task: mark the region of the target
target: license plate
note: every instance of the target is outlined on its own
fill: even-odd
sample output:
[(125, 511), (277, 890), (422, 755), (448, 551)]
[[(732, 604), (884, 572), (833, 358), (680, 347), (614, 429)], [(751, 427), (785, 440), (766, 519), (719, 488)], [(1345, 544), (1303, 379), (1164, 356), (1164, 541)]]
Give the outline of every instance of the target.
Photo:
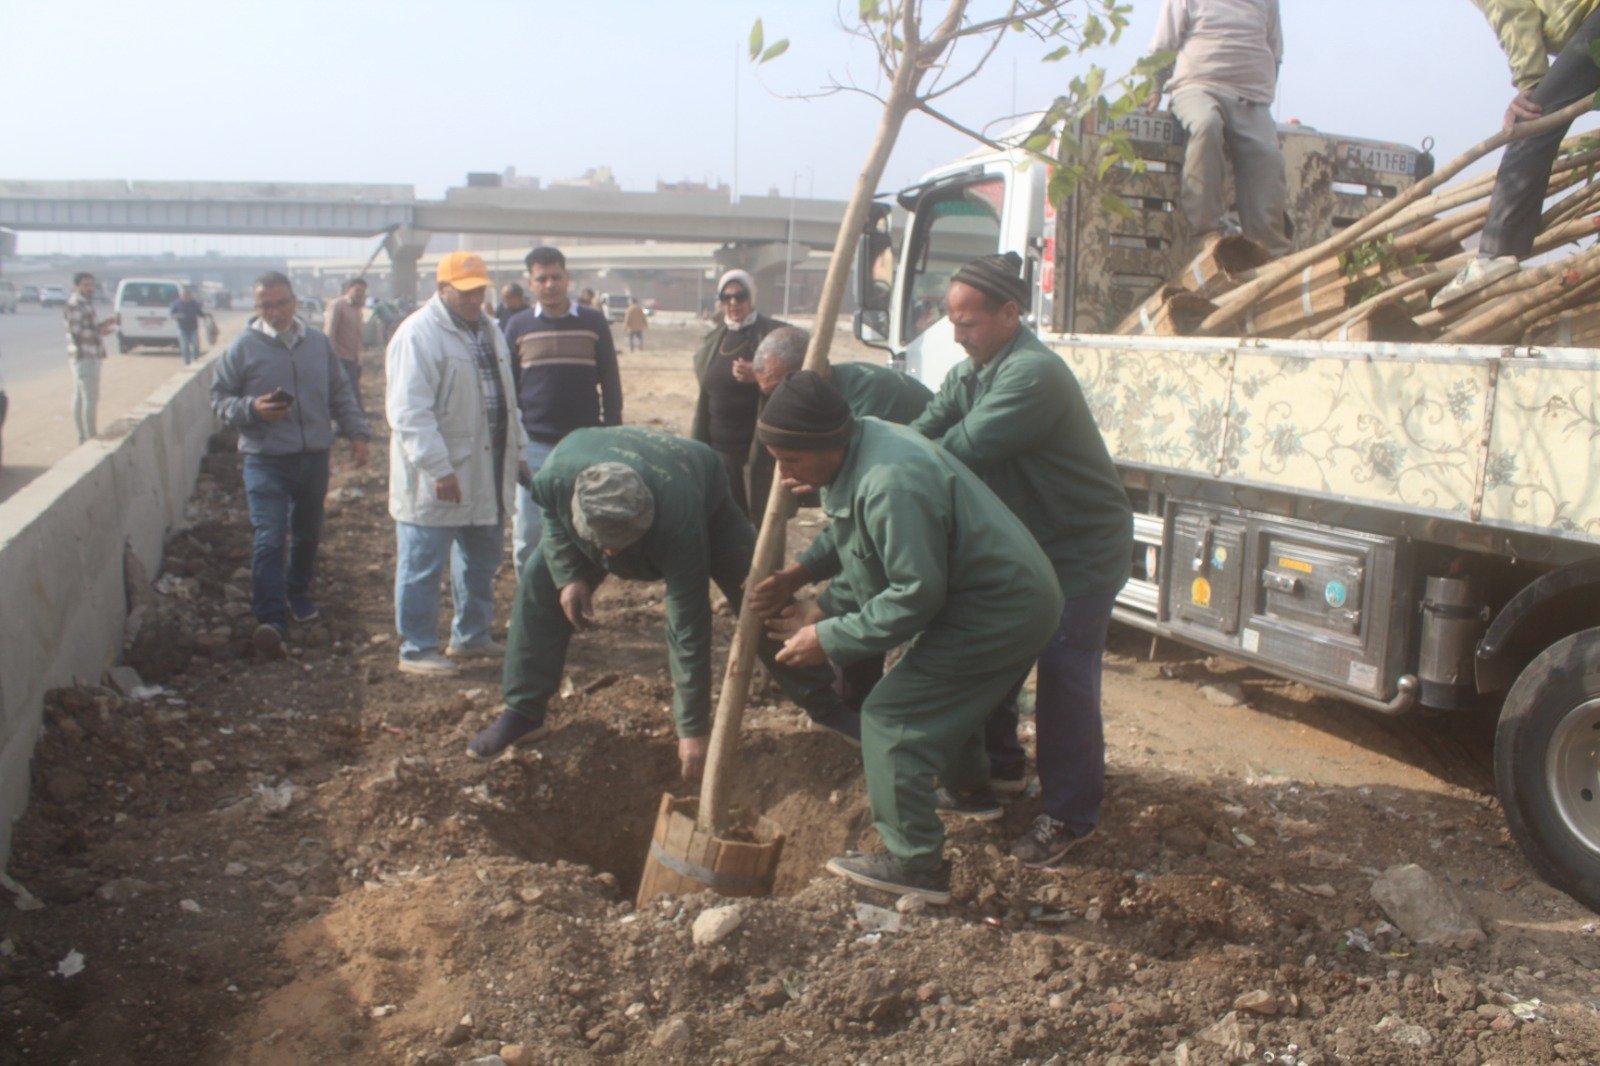
[(1416, 155), (1412, 152), (1367, 144), (1344, 142), (1338, 145), (1338, 162), (1341, 169), (1362, 172), (1376, 172), (1406, 175), (1414, 175), (1416, 167)]
[(138, 320), (141, 325), (152, 327), (158, 327), (163, 325), (166, 320), (160, 317), (140, 317)]
[(1112, 128), (1126, 132), (1132, 140), (1170, 145), (1182, 144), (1183, 133), (1180, 125), (1170, 114), (1139, 112), (1124, 117), (1112, 123)]

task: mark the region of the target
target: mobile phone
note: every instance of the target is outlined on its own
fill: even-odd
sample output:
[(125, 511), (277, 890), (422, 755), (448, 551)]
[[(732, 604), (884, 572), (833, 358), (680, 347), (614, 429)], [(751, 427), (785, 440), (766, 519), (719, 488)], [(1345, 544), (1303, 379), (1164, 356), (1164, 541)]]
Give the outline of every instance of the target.
[(282, 387), (277, 387), (267, 397), (268, 401), (275, 404), (290, 405), (294, 402), (294, 396)]

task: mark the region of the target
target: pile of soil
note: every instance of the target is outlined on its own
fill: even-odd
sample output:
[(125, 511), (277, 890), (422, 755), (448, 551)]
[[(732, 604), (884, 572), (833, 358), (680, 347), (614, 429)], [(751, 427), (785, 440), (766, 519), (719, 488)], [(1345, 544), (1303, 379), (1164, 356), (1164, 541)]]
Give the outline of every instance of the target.
[[(875, 847), (857, 754), (760, 684), (746, 723), (734, 800), (782, 824), (788, 836), (772, 898), (731, 901), (704, 894), (633, 904), (661, 794), (691, 794), (677, 778), (659, 587), (608, 581), (595, 600), (600, 632), (576, 639), (549, 740), (486, 765), (465, 758), (465, 741), (498, 711), (498, 668), (475, 665), (453, 680), (398, 675), (392, 617), (393, 539), (381, 457), (363, 471), (337, 460), (317, 591), (322, 618), (292, 631), (289, 659), (264, 663), (249, 648), (249, 531), (235, 454), (209, 455), (184, 528), (173, 534), (126, 655), (145, 687), (85, 686), (53, 692), (9, 872), (22, 891), (0, 915), (0, 1062), (195, 1063), (885, 1062), (890, 1063), (1579, 1063), (1600, 1061), (1600, 943), (1593, 915), (1533, 879), (1510, 844), (1488, 789), (1483, 723), (1390, 723), (1241, 668), (1116, 632), (1107, 658), (1106, 707), (1111, 773), (1102, 829), (1057, 871), (1023, 870), (1005, 852), (1039, 804), (1023, 797), (995, 824), (950, 823), (955, 901), (949, 908), (905, 908), (824, 874), (821, 863), (845, 849)], [(1382, 870), (1416, 862), (1467, 909), (1485, 936), (1457, 948), (1408, 940), (1370, 894)], [(629, 421), (682, 429), (693, 397), (690, 331), (652, 331), (652, 351), (623, 357)], [(368, 356), (367, 401), (379, 404), (381, 361)], [(514, 585), (508, 568), (498, 583), (501, 620)], [(718, 605), (719, 663), (732, 626)], [(815, 511), (796, 520), (796, 540), (816, 530)]]

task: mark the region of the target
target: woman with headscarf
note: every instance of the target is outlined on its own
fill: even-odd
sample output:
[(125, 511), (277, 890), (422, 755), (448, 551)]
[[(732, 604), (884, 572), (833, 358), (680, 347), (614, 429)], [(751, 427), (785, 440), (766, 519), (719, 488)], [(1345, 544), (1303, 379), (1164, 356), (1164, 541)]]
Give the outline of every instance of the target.
[(770, 332), (787, 324), (759, 313), (755, 306), (757, 292), (752, 278), (745, 270), (728, 270), (719, 280), (717, 295), (720, 317), (695, 354), (693, 367), (700, 388), (690, 436), (711, 446), (724, 461), (736, 503), (758, 521), (765, 508), (771, 478), (770, 465), (750, 461), (761, 449), (755, 438), (755, 427), (762, 396), (754, 376), (752, 358), (759, 343)]

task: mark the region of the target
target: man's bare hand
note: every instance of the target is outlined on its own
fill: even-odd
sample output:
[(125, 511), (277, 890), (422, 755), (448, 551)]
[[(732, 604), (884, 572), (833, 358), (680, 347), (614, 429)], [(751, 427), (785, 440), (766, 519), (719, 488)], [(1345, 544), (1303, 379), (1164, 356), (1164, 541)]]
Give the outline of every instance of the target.
[(593, 626), (592, 603), (592, 588), (587, 582), (579, 580), (564, 586), (560, 593), (560, 604), (564, 614), (574, 629), (580, 632), (585, 631)]
[(451, 474), (437, 480), (435, 484), (436, 497), (440, 502), (458, 504), (462, 503), (462, 493), (458, 476)]
[(1162, 90), (1158, 88), (1152, 89), (1143, 102), (1143, 107), (1146, 111), (1155, 112), (1159, 110), (1163, 94)]
[(818, 639), (815, 624), (807, 624), (790, 636), (776, 656), (776, 661), (782, 665), (797, 667), (820, 665), (826, 662), (826, 655)]
[(1543, 108), (1532, 99), (1532, 90), (1525, 90), (1519, 92), (1513, 99), (1508, 107), (1503, 119), (1503, 130), (1510, 130), (1516, 123), (1530, 121), (1542, 116)]
[(765, 627), (769, 636), (781, 642), (786, 642), (802, 628), (815, 625), (827, 616), (815, 600), (806, 599), (789, 606), (765, 620)]
[(370, 446), (367, 440), (353, 440), (351, 444), (352, 454), (356, 465), (363, 467), (367, 465), (370, 459)]
[(695, 737), (693, 738), (681, 738), (678, 743), (678, 753), (680, 761), (680, 771), (683, 781), (692, 783), (699, 781), (703, 772), (707, 756), (709, 744), (709, 737)]
[(775, 572), (758, 584), (749, 595), (749, 606), (759, 618), (767, 618), (789, 604), (798, 590), (810, 582), (809, 575), (803, 566), (797, 563)]
[(731, 365), (732, 374), (735, 379), (741, 382), (748, 382), (752, 383), (756, 381), (756, 377), (753, 367), (753, 361), (749, 359), (735, 359)]
[(275, 401), (268, 395), (256, 396), (252, 402), (252, 411), (257, 420), (268, 423), (274, 423), (282, 420), (287, 417), (292, 404), (288, 401)]

